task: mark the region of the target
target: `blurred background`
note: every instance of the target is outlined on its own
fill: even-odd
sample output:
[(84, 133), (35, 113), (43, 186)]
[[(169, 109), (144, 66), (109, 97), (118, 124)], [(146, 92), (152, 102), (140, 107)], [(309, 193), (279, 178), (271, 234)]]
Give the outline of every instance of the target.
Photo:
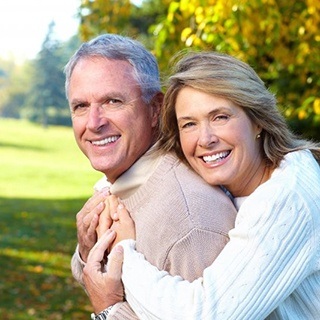
[(69, 58), (82, 42), (106, 32), (131, 36), (142, 42), (158, 59), (163, 80), (170, 70), (172, 56), (182, 50), (215, 50), (233, 55), (249, 63), (257, 72), (278, 99), (280, 109), (295, 132), (305, 137), (320, 141), (320, 2), (316, 0), (296, 0), (292, 2), (281, 0), (253, 0), (249, 1), (221, 0), (67, 0), (17, 0), (0, 2), (0, 243), (0, 319), (88, 319), (91, 308), (83, 291), (73, 280), (70, 271), (70, 259), (76, 244), (75, 215), (92, 192), (92, 185), (101, 176), (91, 168), (89, 163), (78, 149), (73, 137), (68, 106), (65, 97), (63, 68)]

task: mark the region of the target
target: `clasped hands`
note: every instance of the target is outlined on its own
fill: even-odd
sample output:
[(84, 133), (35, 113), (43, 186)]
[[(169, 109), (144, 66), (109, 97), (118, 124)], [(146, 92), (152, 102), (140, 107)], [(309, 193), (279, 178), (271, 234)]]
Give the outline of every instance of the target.
[[(96, 314), (100, 312), (111, 305), (124, 300), (124, 293), (121, 278), (121, 270), (123, 259), (123, 248), (115, 245), (120, 241), (126, 239), (135, 239), (135, 230), (134, 223), (125, 207), (115, 195), (111, 195), (106, 191), (96, 192), (86, 203), (77, 215), (77, 232), (80, 256), (86, 264), (83, 270), (83, 281), (92, 305)], [(107, 267), (105, 268), (106, 257), (109, 253)]]

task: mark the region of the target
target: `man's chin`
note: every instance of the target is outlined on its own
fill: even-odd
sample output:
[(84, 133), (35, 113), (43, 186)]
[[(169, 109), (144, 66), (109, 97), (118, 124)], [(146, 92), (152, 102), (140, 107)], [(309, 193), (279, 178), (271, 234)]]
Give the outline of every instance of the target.
[(91, 161), (91, 165), (93, 169), (100, 172), (105, 173), (109, 171), (110, 171), (110, 170), (109, 166), (105, 165), (106, 164), (97, 163), (93, 161)]

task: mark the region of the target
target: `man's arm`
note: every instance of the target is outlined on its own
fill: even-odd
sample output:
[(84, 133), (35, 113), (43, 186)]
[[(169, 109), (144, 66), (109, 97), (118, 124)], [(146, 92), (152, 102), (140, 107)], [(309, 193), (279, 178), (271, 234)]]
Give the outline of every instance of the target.
[[(77, 215), (77, 226), (79, 243), (77, 246), (71, 262), (71, 268), (73, 276), (91, 298), (93, 303), (104, 306), (107, 304), (103, 300), (105, 296), (112, 295), (113, 287), (104, 288), (101, 292), (98, 291), (95, 283), (93, 279), (85, 285), (83, 271), (87, 265), (88, 249), (96, 243), (96, 239), (101, 237), (106, 230), (110, 227), (111, 221), (110, 216), (117, 211), (117, 207), (119, 203), (117, 197), (108, 195), (108, 192), (102, 194), (99, 192), (91, 197)], [(108, 319), (117, 320), (135, 320), (139, 319), (126, 301), (118, 303), (109, 314)], [(116, 238), (113, 244), (111, 241), (105, 248), (105, 251), (109, 249), (117, 243)], [(86, 272), (93, 272), (90, 266), (86, 268)], [(117, 229), (117, 221), (112, 228)], [(82, 244), (83, 254), (81, 253), (80, 244)], [(85, 262), (82, 257), (83, 255), (85, 258)], [(104, 256), (102, 254), (101, 262)], [(98, 221), (94, 220), (98, 217)]]

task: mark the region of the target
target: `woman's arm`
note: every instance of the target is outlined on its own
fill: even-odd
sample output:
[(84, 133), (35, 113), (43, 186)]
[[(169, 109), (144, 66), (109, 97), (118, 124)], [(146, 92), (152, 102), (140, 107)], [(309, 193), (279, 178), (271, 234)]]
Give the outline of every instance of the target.
[(237, 225), (230, 233), (230, 241), (212, 265), (205, 270), (202, 277), (191, 283), (177, 277), (172, 277), (163, 271), (159, 271), (144, 260), (143, 256), (135, 251), (133, 240), (122, 242), (125, 252), (125, 256), (123, 268), (123, 280), (128, 301), (138, 316), (143, 319), (263, 319), (288, 296), (309, 273), (310, 267), (312, 239), (312, 228), (307, 208), (303, 208), (303, 200), (296, 194), (288, 194), (285, 200), (275, 202), (271, 205), (268, 198), (265, 202), (247, 201), (240, 210)]

